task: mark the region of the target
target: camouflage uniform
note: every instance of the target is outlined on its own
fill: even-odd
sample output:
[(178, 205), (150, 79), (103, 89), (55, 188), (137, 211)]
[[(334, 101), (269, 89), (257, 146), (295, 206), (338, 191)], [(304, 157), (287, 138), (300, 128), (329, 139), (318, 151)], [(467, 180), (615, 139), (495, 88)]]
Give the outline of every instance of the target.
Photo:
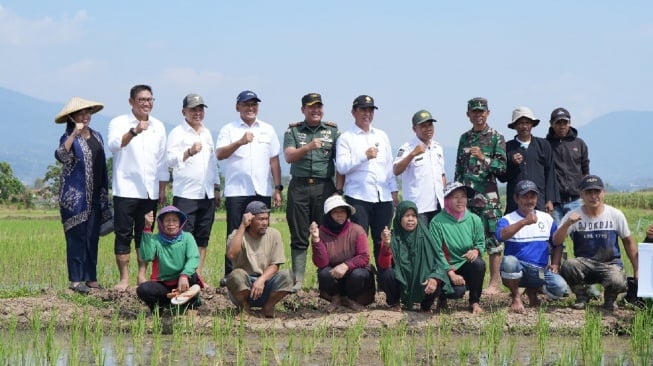
[[(495, 176), (502, 175), (505, 171), (507, 166), (504, 136), (497, 131), (488, 126), (483, 131), (477, 132), (472, 129), (464, 133), (459, 140), (454, 179), (472, 188), (477, 192), (476, 196), (469, 200), (468, 206), (471, 211), (481, 217), (485, 228), (486, 246), (488, 254), (501, 253), (502, 247), (495, 237), (495, 233), (498, 220), (502, 217), (502, 210)], [(478, 146), (486, 157), (485, 161), (480, 161), (469, 153), (472, 146)]]

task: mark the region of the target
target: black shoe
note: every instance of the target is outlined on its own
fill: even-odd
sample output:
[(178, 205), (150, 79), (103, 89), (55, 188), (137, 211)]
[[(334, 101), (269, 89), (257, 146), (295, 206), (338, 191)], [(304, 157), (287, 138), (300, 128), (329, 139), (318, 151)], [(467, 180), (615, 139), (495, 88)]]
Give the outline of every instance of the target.
[(89, 287), (84, 283), (81, 282), (75, 285), (69, 285), (69, 289), (70, 289), (81, 294), (88, 294), (90, 291)]
[(227, 284), (227, 277), (224, 277), (220, 280), (219, 285), (221, 287), (225, 287)]

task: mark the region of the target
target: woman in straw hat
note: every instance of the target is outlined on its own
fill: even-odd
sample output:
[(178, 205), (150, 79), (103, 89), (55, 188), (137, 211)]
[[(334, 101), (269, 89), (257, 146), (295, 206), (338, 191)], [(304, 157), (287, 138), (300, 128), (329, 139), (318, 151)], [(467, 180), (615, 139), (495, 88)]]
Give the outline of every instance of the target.
[(69, 288), (78, 293), (88, 293), (91, 288), (102, 288), (97, 280), (97, 267), (98, 245), (101, 224), (110, 220), (112, 216), (108, 203), (108, 179), (103, 139), (99, 133), (89, 127), (91, 115), (103, 109), (103, 104), (76, 97), (72, 97), (55, 118), (55, 123), (66, 123), (66, 129), (60, 140), (59, 146), (55, 153), (55, 157), (62, 164), (60, 180), (59, 205), (66, 241), (68, 274), (70, 283)]
[(353, 206), (347, 204), (343, 197), (339, 195), (333, 195), (324, 202), (324, 214), (321, 227), (314, 222), (309, 227), (313, 254), (312, 259), (318, 270), (318, 280), (321, 297), (331, 302), (326, 312), (334, 312), (341, 304), (355, 311), (363, 310), (364, 306), (374, 301), (375, 287), (372, 267), (369, 263), (370, 253), (367, 235), (361, 226), (350, 221), (350, 217), (356, 212)]

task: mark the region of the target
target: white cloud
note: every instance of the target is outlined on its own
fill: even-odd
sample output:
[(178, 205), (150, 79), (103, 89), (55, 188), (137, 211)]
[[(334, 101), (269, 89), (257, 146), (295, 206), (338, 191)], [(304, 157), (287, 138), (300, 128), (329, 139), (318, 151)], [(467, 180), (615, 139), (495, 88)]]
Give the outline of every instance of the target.
[(64, 17), (59, 20), (54, 19), (49, 16), (37, 19), (31, 19), (22, 17), (1, 6), (0, 8), (0, 46), (10, 46), (27, 48), (36, 46), (43, 47), (54, 47), (62, 44), (66, 44), (78, 39), (82, 36), (82, 26), (89, 17), (85, 10), (79, 10), (71, 17)]

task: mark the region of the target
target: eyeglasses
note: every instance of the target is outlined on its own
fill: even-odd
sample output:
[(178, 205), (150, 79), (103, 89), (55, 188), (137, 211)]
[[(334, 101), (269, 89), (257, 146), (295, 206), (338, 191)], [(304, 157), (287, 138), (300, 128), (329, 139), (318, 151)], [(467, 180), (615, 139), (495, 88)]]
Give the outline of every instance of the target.
[(155, 98), (137, 98), (136, 100), (139, 104), (152, 103), (155, 101)]
[(248, 108), (253, 107), (258, 107), (258, 102), (248, 102), (250, 103), (242, 102), (244, 103), (239, 103), (243, 106)]

